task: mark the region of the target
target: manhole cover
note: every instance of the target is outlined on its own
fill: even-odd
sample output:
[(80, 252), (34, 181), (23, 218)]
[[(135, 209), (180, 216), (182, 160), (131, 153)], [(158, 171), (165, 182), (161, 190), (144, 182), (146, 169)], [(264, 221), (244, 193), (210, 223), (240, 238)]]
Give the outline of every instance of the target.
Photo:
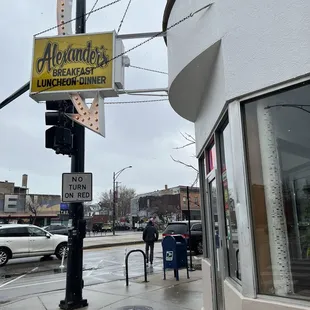
[(153, 308), (151, 307), (145, 306), (141, 306), (137, 305), (139, 306), (126, 306), (116, 309), (119, 310), (153, 310)]

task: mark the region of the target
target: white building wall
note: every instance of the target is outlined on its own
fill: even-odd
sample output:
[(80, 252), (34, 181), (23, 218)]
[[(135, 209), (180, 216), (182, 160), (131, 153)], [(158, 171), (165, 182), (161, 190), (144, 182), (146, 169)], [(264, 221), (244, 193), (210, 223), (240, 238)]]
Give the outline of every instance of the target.
[(224, 69), (223, 62), (222, 48), (219, 45), (217, 56), (213, 65), (212, 70), (210, 73), (210, 77), (206, 84), (205, 88), (205, 92), (203, 93), (200, 107), (198, 111), (198, 116), (195, 123), (196, 151), (198, 153), (203, 147), (207, 137), (209, 136), (223, 108), (225, 101)]
[[(309, 74), (310, 68), (310, 1), (300, 0), (279, 0), (275, 1), (237, 0), (226, 1), (222, 0), (213, 0), (213, 5), (209, 8), (202, 11), (186, 21), (168, 31), (168, 54), (170, 97), (171, 105), (181, 116), (196, 122), (196, 126), (198, 150), (203, 144), (200, 133), (209, 131), (210, 124), (214, 123), (212, 112), (208, 114), (209, 108), (201, 107), (201, 103), (210, 107), (210, 111), (214, 112), (222, 109), (227, 101), (234, 99), (285, 81)], [(208, 88), (208, 78), (207, 73), (198, 71), (209, 62), (213, 64), (216, 60), (212, 58), (193, 60), (203, 53), (207, 54), (216, 41), (220, 44), (223, 64), (217, 65), (212, 78), (213, 82), (222, 88), (223, 93), (214, 94), (210, 100), (211, 94), (203, 95)], [(205, 6), (209, 2), (204, 0), (183, 0), (176, 1), (169, 19), (168, 27), (198, 9)], [(192, 72), (188, 72), (191, 65), (196, 67)], [(194, 98), (192, 103), (187, 101), (190, 96)], [(215, 108), (215, 104), (212, 100), (216, 100), (219, 107)], [(198, 110), (202, 110), (202, 115), (198, 115)], [(183, 85), (191, 85), (188, 89)], [(181, 89), (176, 85), (182, 85)], [(193, 114), (193, 109), (197, 111)]]
[[(210, 8), (202, 11), (186, 21), (168, 31), (167, 38), (169, 77), (169, 97), (172, 107), (183, 117), (195, 123), (196, 141), (197, 155), (203, 148), (226, 104), (235, 99), (240, 99), (249, 94), (289, 81), (293, 81), (300, 77), (308, 77), (310, 70), (310, 1), (302, 0), (229, 0), (213, 0)], [(309, 309), (307, 302), (302, 304), (294, 300), (284, 299), (282, 303), (276, 298), (269, 299), (261, 296), (257, 298), (248, 298), (233, 285), (225, 280), (224, 285), (225, 299), (226, 309), (277, 309), (282, 310), (291, 309)], [(207, 5), (210, 1), (202, 0), (181, 0), (175, 2), (168, 23), (168, 27), (185, 17), (192, 12)], [(204, 285), (204, 303), (205, 309), (211, 309), (213, 305), (210, 299), (212, 295), (210, 284), (212, 267), (204, 261), (203, 265)]]

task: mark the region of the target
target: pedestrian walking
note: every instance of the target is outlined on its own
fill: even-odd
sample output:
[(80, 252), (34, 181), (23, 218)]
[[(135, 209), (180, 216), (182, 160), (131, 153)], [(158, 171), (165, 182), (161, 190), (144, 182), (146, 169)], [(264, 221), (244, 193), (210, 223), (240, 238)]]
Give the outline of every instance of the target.
[[(150, 220), (145, 228), (143, 232), (143, 241), (145, 242), (146, 248), (146, 253), (147, 265), (150, 261), (151, 266), (153, 265), (154, 251), (154, 244), (157, 240), (158, 242), (158, 236), (159, 238), (158, 232), (155, 226), (154, 225), (152, 220)], [(149, 252), (150, 250), (150, 254), (149, 256)]]

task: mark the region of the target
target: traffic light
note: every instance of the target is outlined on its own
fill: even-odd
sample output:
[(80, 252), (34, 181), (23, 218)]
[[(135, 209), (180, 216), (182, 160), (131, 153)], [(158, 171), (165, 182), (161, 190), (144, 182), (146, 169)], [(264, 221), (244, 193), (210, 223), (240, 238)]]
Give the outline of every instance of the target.
[(45, 121), (46, 125), (50, 126), (51, 124), (52, 127), (46, 130), (45, 137), (45, 147), (55, 150), (56, 154), (72, 155), (73, 151), (73, 131), (72, 133), (73, 126), (73, 122), (64, 114), (68, 113), (72, 113), (73, 109), (73, 105), (71, 101), (67, 100), (68, 101), (46, 101), (46, 109), (49, 111), (45, 113)]

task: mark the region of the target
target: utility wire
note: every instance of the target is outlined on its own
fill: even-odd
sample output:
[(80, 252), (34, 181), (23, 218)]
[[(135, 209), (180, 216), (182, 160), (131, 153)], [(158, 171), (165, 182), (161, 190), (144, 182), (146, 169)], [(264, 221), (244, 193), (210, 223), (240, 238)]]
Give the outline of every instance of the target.
[[(213, 3), (211, 3), (191, 13), (182, 19), (166, 28), (166, 31), (159, 32), (146, 40), (133, 47), (109, 60), (107, 63), (130, 52), (135, 49), (162, 35), (174, 27), (178, 25), (192, 17), (196, 14), (205, 9), (209, 8)], [(30, 82), (28, 82), (18, 90), (10, 96), (0, 103), (0, 109), (14, 100), (27, 91), (30, 87)], [(106, 7), (118, 2), (122, 0), (117, 0), (105, 6), (103, 6)], [(46, 31), (36, 34), (37, 35), (48, 31), (51, 29), (47, 29)], [(101, 7), (92, 12), (92, 13), (99, 10), (103, 8)], [(49, 88), (41, 91), (37, 93), (39, 93), (54, 87)], [(58, 24), (57, 26), (52, 29), (59, 27), (58, 26)], [(99, 67), (95, 67), (95, 69), (97, 68)], [(79, 77), (79, 74), (78, 76), (75, 77)]]
[(136, 66), (130, 65), (130, 67), (146, 71), (157, 73), (168, 75), (168, 73), (166, 72), (161, 71), (147, 68)]
[(96, 0), (90, 12), (87, 16), (85, 21), (87, 21), (90, 16), (93, 12), (96, 6), (97, 5), (99, 0)]
[(51, 27), (43, 31), (39, 32), (35, 34), (33, 35), (36, 36), (37, 36), (45, 33), (55, 29), (59, 27), (60, 26), (70, 23), (85, 16), (89, 15), (106, 8), (115, 4), (123, 0), (116, 0), (112, 2), (100, 7), (96, 9), (92, 9), (92, 10), (80, 16), (76, 17), (58, 25)]
[[(144, 45), (154, 39), (163, 35), (168, 31), (182, 23), (191, 18), (196, 14), (200, 12), (204, 9), (206, 9), (210, 7), (214, 3), (211, 3), (189, 14), (180, 20), (178, 21), (166, 28), (166, 31), (162, 31), (155, 34), (147, 39), (123, 52), (115, 56), (108, 60), (104, 63), (105, 66), (112, 61), (127, 54), (128, 53)], [(34, 95), (38, 94), (40, 93), (54, 88), (56, 86), (51, 86), (35, 93)], [(97, 69), (101, 67), (101, 65), (100, 65), (93, 67), (93, 70)], [(77, 75), (72, 78), (77, 78), (82, 75), (80, 74)]]
[(145, 100), (129, 101), (119, 101), (111, 102), (113, 101), (109, 102), (103, 102), (106, 104), (123, 104), (140, 103), (145, 103), (158, 102), (169, 101), (168, 97), (167, 99), (159, 99), (149, 100)]
[(122, 18), (120, 24), (118, 28), (117, 34), (120, 32), (122, 25), (127, 14), (129, 8), (132, 1), (133, 0), (129, 0), (129, 2)]

